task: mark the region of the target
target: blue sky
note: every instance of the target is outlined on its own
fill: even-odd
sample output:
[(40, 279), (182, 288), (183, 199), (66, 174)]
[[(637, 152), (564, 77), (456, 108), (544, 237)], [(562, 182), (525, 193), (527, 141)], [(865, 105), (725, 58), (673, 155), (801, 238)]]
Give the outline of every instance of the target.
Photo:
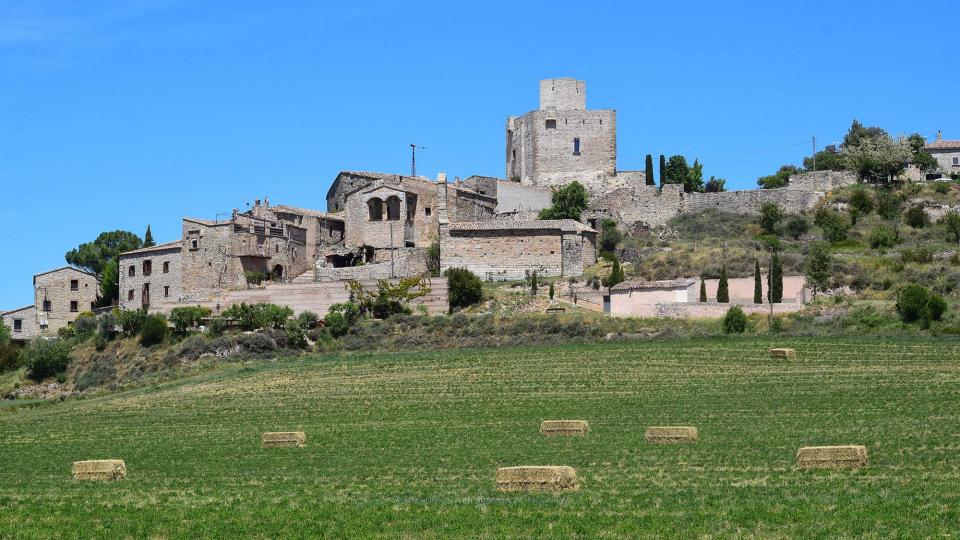
[(31, 275), (62, 264), (65, 251), (105, 230), (124, 229), (141, 234), (149, 223), (158, 242), (178, 238), (181, 216), (213, 217), (256, 198), (323, 209), (325, 190), (340, 169), (408, 172), (410, 142), (427, 147), (418, 153), (418, 173), (432, 176), (504, 175), (504, 119), (537, 108), (538, 79), (568, 75), (588, 81), (588, 107), (618, 109), (619, 168), (642, 169), (645, 153), (700, 157), (706, 174), (728, 178), (728, 187), (747, 188), (783, 163), (800, 163), (812, 135), (825, 144), (840, 139), (853, 118), (890, 130), (960, 138), (960, 117), (956, 23), (960, 10), (955, 1), (879, 2), (565, 2), (352, 2), (328, 6), (313, 2), (213, 2), (185, 0), (98, 1), (4, 0), (0, 2), (0, 194), (6, 217), (0, 238), (5, 249), (0, 271), (0, 310), (32, 303)]

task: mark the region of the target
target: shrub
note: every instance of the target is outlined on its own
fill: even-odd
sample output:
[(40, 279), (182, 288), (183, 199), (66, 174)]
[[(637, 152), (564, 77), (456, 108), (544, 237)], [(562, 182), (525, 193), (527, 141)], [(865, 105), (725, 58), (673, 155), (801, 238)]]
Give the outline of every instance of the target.
[(245, 334), (237, 336), (237, 343), (241, 349), (247, 352), (255, 354), (269, 352), (277, 350), (278, 346), (275, 340), (270, 336), (261, 332), (257, 332), (252, 334)]
[(284, 330), (286, 334), (287, 346), (292, 349), (302, 349), (307, 347), (308, 343), (306, 337), (306, 325), (298, 319), (287, 322)]
[(73, 324), (74, 332), (76, 336), (82, 339), (85, 339), (93, 335), (97, 329), (97, 321), (95, 315), (84, 313), (76, 318)]
[(289, 307), (266, 303), (255, 305), (263, 311), (263, 318), (273, 329), (284, 329), (288, 321), (293, 315), (293, 310)]
[(717, 295), (716, 301), (719, 303), (725, 303), (729, 302), (729, 295), (728, 282), (726, 270), (725, 265), (721, 268), (721, 272), (718, 284)]
[(746, 330), (747, 320), (746, 316), (742, 309), (738, 306), (732, 306), (727, 312), (723, 319), (723, 331), (728, 334), (737, 333), (742, 333)]
[(69, 344), (63, 340), (49, 340), (42, 338), (36, 338), (20, 351), (20, 363), (27, 367), (27, 375), (30, 379), (39, 382), (48, 377), (63, 373), (71, 361)]
[(901, 212), (902, 203), (900, 197), (890, 190), (884, 189), (878, 192), (876, 196), (876, 210), (879, 215), (884, 218), (890, 220), (896, 219)]
[(920, 205), (912, 205), (904, 214), (904, 221), (910, 226), (914, 228), (922, 228), (929, 224), (929, 218), (924, 208)]
[(933, 251), (927, 246), (921, 245), (913, 249), (907, 248), (902, 250), (901, 254), (902, 262), (907, 263), (929, 264), (929, 263), (933, 262)]
[(910, 284), (902, 289), (898, 294), (896, 308), (903, 322), (910, 323), (920, 320), (922, 328), (928, 328), (931, 320), (940, 320), (947, 307), (945, 300), (938, 295), (930, 293), (927, 288), (917, 284)]
[(937, 193), (942, 194), (947, 194), (950, 190), (950, 184), (947, 182), (940, 181), (932, 183), (933, 190)]
[(79, 374), (76, 379), (75, 388), (80, 391), (86, 390), (93, 387), (104, 386), (113, 380), (116, 375), (116, 370), (112, 363), (106, 359), (100, 358), (93, 362), (89, 369)]
[(298, 316), (296, 320), (300, 322), (306, 330), (314, 328), (319, 320), (319, 316), (315, 313), (310, 311), (302, 311)]
[(76, 337), (76, 331), (73, 325), (68, 325), (62, 327), (58, 329), (57, 334), (60, 339), (70, 339)]
[(881, 224), (874, 227), (869, 234), (869, 243), (872, 249), (884, 249), (893, 247), (898, 242), (898, 232), (892, 227), (885, 224)]
[(166, 338), (169, 331), (166, 318), (160, 314), (155, 314), (146, 316), (140, 334), (140, 342), (142, 346), (147, 347), (162, 343)]
[(139, 334), (142, 328), (147, 315), (143, 309), (138, 309), (134, 310), (119, 310), (115, 313), (118, 324), (125, 335), (131, 336)]
[(117, 324), (116, 316), (111, 312), (106, 312), (97, 317), (97, 332), (99, 336), (101, 336), (106, 340), (111, 340), (115, 337)]
[(223, 335), (227, 327), (227, 323), (225, 319), (221, 317), (212, 317), (206, 326), (206, 331), (210, 336), (217, 337)]
[(356, 303), (350, 302), (345, 303), (340, 303), (332, 305), (329, 309), (329, 312), (337, 312), (342, 314), (349, 325), (353, 325), (356, 321), (360, 319), (361, 313), (360, 308)]
[(550, 282), (548, 291), (549, 299), (553, 300), (555, 295), (555, 287), (553, 282)]
[(927, 304), (927, 308), (932, 319), (932, 320), (937, 321), (941, 320), (943, 315), (947, 310), (948, 306), (944, 298), (936, 294), (931, 294)]
[(325, 326), (333, 337), (338, 338), (346, 334), (349, 330), (351, 325), (347, 320), (343, 313), (336, 311), (331, 311), (326, 316), (324, 320)]
[(794, 215), (786, 222), (786, 234), (790, 237), (796, 240), (808, 232), (809, 226), (807, 219), (801, 215)]
[(186, 333), (189, 329), (194, 328), (199, 326), (203, 319), (211, 315), (211, 309), (198, 306), (186, 306), (173, 308), (170, 315), (170, 321), (174, 326), (176, 332), (181, 334)]
[(823, 231), (823, 238), (831, 242), (839, 242), (846, 239), (850, 225), (843, 215), (826, 207), (823, 207), (817, 211), (815, 222)]
[(766, 202), (761, 205), (760, 212), (759, 224), (767, 234), (775, 234), (777, 224), (782, 218), (782, 212), (780, 208), (776, 203)]
[(482, 300), (482, 283), (480, 278), (465, 268), (450, 268), (444, 274), (448, 280), (448, 300), (451, 311), (455, 308), (463, 308), (478, 303)]
[(440, 245), (438, 241), (434, 241), (427, 250), (427, 260), (428, 266), (431, 276), (440, 276), (440, 264), (441, 260), (440, 255)]
[(252, 285), (259, 286), (263, 282), (265, 278), (265, 274), (257, 271), (245, 271), (244, 274), (245, 280), (248, 285)]
[(955, 210), (950, 210), (945, 214), (941, 220), (941, 222), (949, 234), (955, 242), (960, 243), (960, 214)]
[(873, 201), (869, 193), (863, 188), (856, 188), (851, 194), (849, 202), (850, 206), (857, 209), (862, 215), (866, 215), (873, 211), (874, 206)]

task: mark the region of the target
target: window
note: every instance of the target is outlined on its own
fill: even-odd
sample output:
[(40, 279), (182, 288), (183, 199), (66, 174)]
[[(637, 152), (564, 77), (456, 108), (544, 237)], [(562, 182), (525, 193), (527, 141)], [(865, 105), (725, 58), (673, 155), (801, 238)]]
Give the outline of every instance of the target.
[(198, 247), (198, 241), (197, 239), (193, 239), (192, 241), (191, 239), (191, 245), (192, 249), (197, 249)]
[(142, 262), (143, 272), (143, 276), (147, 276), (151, 275), (152, 271), (152, 261), (150, 260), (146, 260)]
[(70, 282), (70, 290), (75, 291), (79, 290), (79, 283), (77, 279), (71, 279)]
[(573, 154), (576, 155), (580, 155), (580, 138), (574, 138), (573, 141)]
[(164, 297), (169, 297), (169, 286), (164, 286)]
[(512, 159), (516, 161), (517, 153), (516, 149), (513, 149), (512, 152)]
[(162, 266), (162, 272), (166, 274), (167, 273), (169, 273), (170, 265), (169, 261), (165, 261)]
[(425, 207), (425, 216), (431, 216), (431, 208), (429, 207)]
[(42, 306), (42, 311), (48, 312), (52, 311), (52, 308), (51, 301), (47, 300), (44, 300)]
[(369, 211), (369, 221), (381, 221), (383, 218), (383, 201), (378, 198), (372, 198), (367, 202)]
[(134, 265), (130, 265), (128, 268), (128, 276), (130, 277), (134, 277), (135, 275), (135, 267)]
[(128, 292), (128, 301), (133, 301), (134, 299), (134, 290), (132, 289), (131, 288)]
[(952, 160), (952, 165), (955, 166), (960, 166), (960, 157), (953, 157)]
[(70, 301), (70, 312), (77, 312), (78, 310), (78, 302), (76, 301)]
[(277, 245), (279, 244), (275, 245), (275, 253), (279, 253), (279, 245)]
[(391, 196), (386, 200), (387, 206), (387, 220), (395, 221), (400, 219), (400, 198), (396, 196)]
[(547, 119), (545, 122), (545, 128), (548, 129), (556, 129), (557, 125), (556, 124), (556, 120), (554, 119)]
[(22, 332), (22, 319), (14, 319), (13, 322), (13, 331), (16, 332)]

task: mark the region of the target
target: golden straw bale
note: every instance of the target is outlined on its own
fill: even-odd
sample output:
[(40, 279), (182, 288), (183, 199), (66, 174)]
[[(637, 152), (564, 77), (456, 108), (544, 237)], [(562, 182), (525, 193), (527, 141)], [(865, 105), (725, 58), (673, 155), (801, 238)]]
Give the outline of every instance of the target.
[(796, 350), (789, 348), (772, 348), (769, 350), (770, 358), (773, 359), (796, 359)]
[(72, 467), (72, 475), (74, 480), (101, 480), (108, 481), (125, 479), (127, 475), (125, 463), (123, 460), (90, 460), (73, 462)]
[(541, 434), (548, 436), (559, 435), (566, 435), (585, 436), (589, 431), (589, 425), (587, 421), (583, 420), (545, 420), (541, 423), (540, 430)]
[(691, 442), (698, 440), (698, 432), (696, 427), (682, 426), (653, 426), (647, 428), (645, 434), (646, 440), (651, 443), (661, 444)]
[(498, 491), (504, 492), (525, 491), (570, 491), (579, 489), (575, 468), (567, 466), (517, 466), (497, 468), (495, 482)]
[(797, 465), (802, 468), (856, 468), (866, 466), (868, 462), (868, 456), (866, 447), (861, 445), (843, 445), (839, 446), (817, 446), (800, 448), (797, 453)]
[(277, 448), (304, 447), (306, 440), (306, 436), (304, 432), (265, 432), (262, 436), (262, 443), (264, 448)]

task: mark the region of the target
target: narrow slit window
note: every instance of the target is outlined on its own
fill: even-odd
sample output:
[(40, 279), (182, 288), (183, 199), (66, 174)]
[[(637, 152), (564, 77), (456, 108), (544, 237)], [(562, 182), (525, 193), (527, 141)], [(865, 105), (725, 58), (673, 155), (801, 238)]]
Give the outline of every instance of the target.
[(580, 138), (574, 138), (573, 141), (573, 154), (576, 155), (580, 155), (581, 150), (580, 145)]

